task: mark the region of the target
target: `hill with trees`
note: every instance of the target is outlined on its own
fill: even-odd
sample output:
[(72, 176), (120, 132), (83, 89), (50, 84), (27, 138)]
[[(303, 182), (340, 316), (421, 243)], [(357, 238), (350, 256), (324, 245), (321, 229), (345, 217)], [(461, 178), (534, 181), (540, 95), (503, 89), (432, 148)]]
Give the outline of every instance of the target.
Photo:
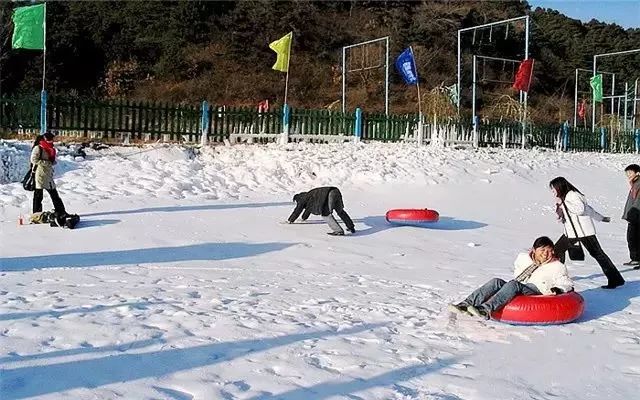
[[(529, 14), (531, 18), (530, 56), (536, 60), (530, 99), (533, 119), (547, 122), (563, 120), (573, 115), (574, 68), (590, 68), (594, 53), (640, 48), (640, 29), (627, 29), (593, 20), (585, 24), (552, 10), (532, 9), (526, 1), (493, 2), (479, 1), (317, 1), (275, 1), (257, 0), (233, 2), (193, 1), (157, 2), (64, 2), (47, 2), (47, 88), (51, 93), (90, 98), (123, 98), (195, 103), (205, 99), (214, 104), (253, 105), (266, 98), (274, 105), (282, 102), (285, 74), (271, 70), (276, 55), (267, 45), (290, 31), (294, 33), (289, 84), (289, 102), (293, 107), (326, 108), (341, 98), (341, 59), (343, 46), (384, 36), (390, 36), (391, 112), (415, 112), (416, 90), (405, 86), (393, 67), (393, 60), (405, 47), (413, 46), (422, 90), (427, 93), (437, 87), (456, 83), (457, 29)], [(33, 2), (0, 2), (0, 83), (2, 96), (38, 93), (40, 87), (43, 58), (39, 52), (10, 49), (12, 8)], [(464, 35), (463, 105), (470, 106), (471, 54), (523, 59), (523, 24), (513, 23), (508, 28), (484, 29)], [(480, 113), (490, 114), (504, 96), (516, 93), (507, 82), (513, 78), (513, 64), (486, 61), (479, 68)], [(375, 67), (369, 71), (348, 73), (348, 109), (360, 106), (368, 110), (383, 110), (384, 69)], [(602, 63), (603, 70), (618, 72), (618, 82), (639, 77), (640, 54), (631, 56), (606, 58)], [(377, 54), (373, 48), (368, 55), (371, 62), (376, 61)], [(580, 90), (588, 90), (588, 82), (583, 82)], [(363, 55), (352, 53), (353, 61)]]

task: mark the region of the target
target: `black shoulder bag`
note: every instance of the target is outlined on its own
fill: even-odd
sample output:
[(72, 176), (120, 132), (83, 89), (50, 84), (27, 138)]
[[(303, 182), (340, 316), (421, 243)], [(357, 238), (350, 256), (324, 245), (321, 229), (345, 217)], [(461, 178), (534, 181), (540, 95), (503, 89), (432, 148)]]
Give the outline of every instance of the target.
[(36, 186), (35, 173), (37, 166), (32, 166), (34, 165), (30, 164), (29, 169), (25, 175), (22, 180), (22, 185), (25, 191), (34, 191)]
[[(567, 250), (569, 255), (569, 258), (574, 261), (585, 261), (585, 254), (583, 249), (580, 243), (580, 241), (576, 241), (569, 246)], [(576, 238), (578, 237), (577, 231), (573, 222), (571, 218), (570, 214), (566, 205), (563, 200), (562, 204), (563, 204), (566, 214), (566, 218), (568, 218), (570, 222)]]

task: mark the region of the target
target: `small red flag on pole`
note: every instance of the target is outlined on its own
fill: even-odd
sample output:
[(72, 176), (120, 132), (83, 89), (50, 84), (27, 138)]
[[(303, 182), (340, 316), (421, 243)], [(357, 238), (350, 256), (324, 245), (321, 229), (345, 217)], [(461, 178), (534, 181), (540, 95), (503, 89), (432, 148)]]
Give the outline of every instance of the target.
[(534, 59), (526, 59), (521, 62), (515, 77), (515, 80), (513, 84), (513, 88), (524, 92), (528, 92), (532, 78), (533, 66)]
[(586, 110), (586, 100), (583, 99), (579, 106), (578, 111), (578, 115), (580, 119), (584, 119), (585, 118)]

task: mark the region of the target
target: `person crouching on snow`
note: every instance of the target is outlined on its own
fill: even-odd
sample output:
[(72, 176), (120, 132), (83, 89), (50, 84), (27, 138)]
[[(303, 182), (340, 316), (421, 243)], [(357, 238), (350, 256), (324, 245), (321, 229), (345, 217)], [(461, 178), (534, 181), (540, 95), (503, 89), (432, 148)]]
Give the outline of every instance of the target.
[(306, 221), (311, 214), (322, 216), (323, 220), (328, 224), (332, 231), (329, 235), (335, 235), (339, 236), (344, 235), (344, 231), (333, 216), (332, 214), (334, 210), (345, 224), (349, 232), (355, 233), (355, 229), (353, 221), (344, 209), (342, 195), (339, 189), (335, 187), (319, 187), (306, 192), (302, 192), (294, 195), (293, 200), (296, 204), (296, 207), (286, 222), (290, 224), (295, 222), (302, 212), (302, 220)]
[(514, 273), (515, 279), (507, 281), (497, 278), (492, 279), (476, 290), (462, 302), (448, 306), (452, 312), (467, 313), (471, 315), (490, 319), (491, 313), (501, 308), (518, 295), (554, 295), (568, 292), (573, 290), (573, 283), (569, 277), (568, 272), (564, 264), (558, 260), (554, 253), (554, 242), (549, 238), (544, 236), (536, 239), (530, 252), (519, 254), (514, 263), (515, 269)]

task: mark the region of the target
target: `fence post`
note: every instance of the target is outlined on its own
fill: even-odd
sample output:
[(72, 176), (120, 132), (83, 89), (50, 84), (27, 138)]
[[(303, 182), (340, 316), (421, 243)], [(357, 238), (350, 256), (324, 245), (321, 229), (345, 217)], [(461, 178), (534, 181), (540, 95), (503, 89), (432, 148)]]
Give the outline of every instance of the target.
[(510, 129), (506, 126), (503, 126), (501, 130), (502, 130), (502, 148), (505, 149), (507, 148), (507, 143), (508, 129)]
[[(362, 109), (358, 107), (355, 111), (355, 115), (354, 136), (354, 143), (360, 142), (362, 135)], [(343, 115), (343, 119), (345, 117), (344, 113)]]
[(421, 113), (419, 113), (418, 116), (418, 121), (417, 130), (418, 128), (417, 136), (417, 140), (418, 146), (422, 146), (424, 141), (423, 122), (423, 117)]
[(201, 111), (200, 129), (201, 131), (201, 146), (207, 146), (207, 134), (209, 123), (209, 106), (206, 100), (202, 102)]
[(566, 152), (568, 150), (569, 144), (569, 122), (567, 121), (566, 120), (562, 127), (562, 150)]
[(280, 138), (280, 144), (287, 144), (289, 140), (289, 131), (290, 113), (290, 109), (288, 105), (289, 104), (284, 104), (283, 107), (282, 113), (283, 113), (282, 117), (283, 127)]
[(479, 134), (478, 130), (479, 126), (479, 117), (475, 116), (472, 121), (473, 131), (473, 147), (478, 148), (479, 146)]
[(602, 127), (601, 126), (600, 135), (600, 142), (601, 152), (604, 152), (606, 148), (607, 144), (606, 132), (606, 128)]
[(640, 153), (640, 128), (637, 128), (635, 131), (634, 137), (635, 141), (635, 150), (636, 154)]

